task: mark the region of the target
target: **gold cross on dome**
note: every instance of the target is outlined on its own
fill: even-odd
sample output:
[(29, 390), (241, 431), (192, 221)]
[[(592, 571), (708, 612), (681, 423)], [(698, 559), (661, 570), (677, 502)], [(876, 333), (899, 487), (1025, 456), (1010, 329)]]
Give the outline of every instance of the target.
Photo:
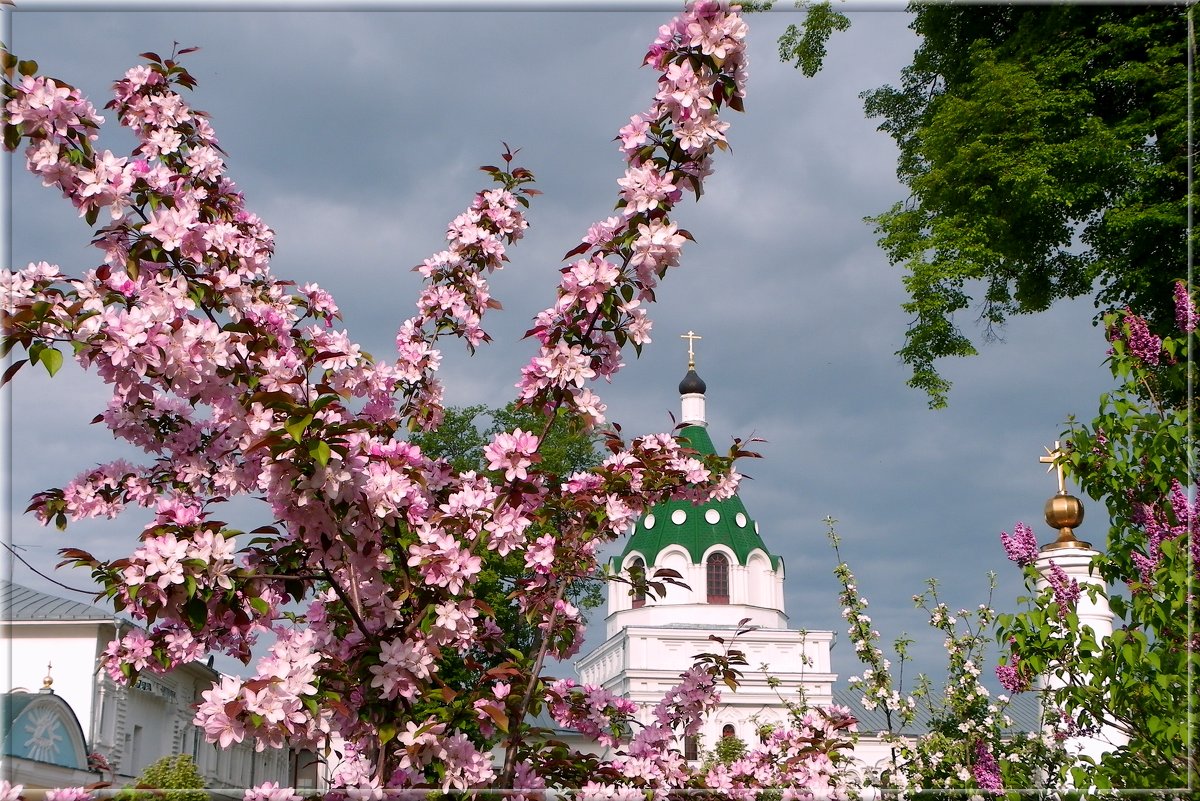
[(699, 335), (695, 335), (693, 331), (690, 330), (679, 338), (688, 339), (688, 355), (689, 359), (688, 366), (689, 370), (695, 368), (694, 353), (693, 345), (695, 340), (699, 340), (703, 338)]
[(1054, 443), (1054, 450), (1044, 446), (1047, 455), (1039, 457), (1039, 462), (1048, 464), (1047, 473), (1053, 471), (1057, 472), (1058, 488), (1059, 494), (1065, 494), (1065, 488), (1063, 468), (1061, 462), (1063, 454), (1060, 447), (1060, 442), (1056, 440)]

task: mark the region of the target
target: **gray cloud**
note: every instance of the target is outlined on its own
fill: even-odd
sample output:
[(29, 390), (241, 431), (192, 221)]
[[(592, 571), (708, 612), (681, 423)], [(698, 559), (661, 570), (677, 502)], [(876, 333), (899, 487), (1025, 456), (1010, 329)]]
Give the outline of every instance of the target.
[[(1054, 489), (1035, 460), (1071, 411), (1088, 418), (1108, 380), (1088, 303), (1068, 304), (1040, 317), (1013, 321), (1007, 343), (984, 347), (982, 357), (945, 367), (956, 386), (949, 409), (930, 413), (895, 356), (906, 325), (900, 271), (888, 265), (864, 219), (901, 199), (891, 141), (864, 118), (858, 92), (897, 80), (916, 43), (903, 13), (854, 13), (852, 31), (831, 40), (827, 70), (811, 81), (776, 60), (774, 39), (795, 16), (752, 17), (751, 90), (746, 115), (730, 115), (732, 152), (720, 154), (705, 198), (682, 205), (677, 218), (697, 236), (651, 310), (655, 342), (600, 393), (628, 434), (667, 429), (686, 361), (679, 334), (693, 328), (704, 336), (698, 350), (714, 441), (755, 434), (766, 439), (741, 495), (772, 548), (787, 559), (791, 623), (811, 629), (842, 627), (822, 517), (838, 517), (844, 546), (885, 638), (925, 627), (910, 601), (928, 576), (940, 576), (949, 604), (970, 607), (984, 599), (986, 571), (1001, 572), (998, 602), (1008, 605), (1020, 589), (996, 535), (1018, 519), (1037, 524), (1042, 502)], [(276, 273), (329, 287), (341, 305), (351, 334), (378, 356), (387, 357), (398, 322), (411, 315), (417, 282), (408, 269), (442, 246), (445, 225), (484, 183), (477, 165), (496, 162), (501, 140), (522, 148), (520, 160), (540, 176), (530, 230), (492, 286), (506, 308), (490, 321), (495, 342), (472, 360), (448, 342), (443, 376), (452, 403), (503, 403), (534, 347), (520, 338), (533, 314), (551, 303), (560, 260), (593, 221), (611, 214), (622, 163), (611, 137), (654, 94), (653, 72), (637, 67), (664, 14), (621, 12), (287, 13), (27, 12), (12, 15), (12, 48), (104, 102), (109, 85), (146, 49), (168, 50), (172, 41), (204, 48), (185, 62), (200, 82), (192, 102), (212, 114), (235, 180), (278, 236)], [(21, 375), (12, 391), (12, 505), (18, 513), (30, 492), (62, 482), (116, 451), (105, 431), (85, 425), (105, 404), (94, 380), (68, 373), (52, 380)], [(13, 176), (12, 243), (15, 264), (47, 257), (79, 270), (95, 264), (85, 228), (68, 207), (28, 176)], [(14, 538), (43, 570), (56, 561), (51, 547), (96, 540), (114, 556), (131, 547), (140, 523), (80, 526), (51, 536), (14, 514)], [(926, 638), (918, 652), (919, 669), (936, 673), (940, 638)], [(857, 672), (848, 646), (834, 652), (842, 676)], [(1092, 508), (1086, 533), (1103, 542), (1102, 512)], [(15, 579), (49, 590), (50, 586), (18, 565)], [(234, 510), (257, 526), (253, 511)]]

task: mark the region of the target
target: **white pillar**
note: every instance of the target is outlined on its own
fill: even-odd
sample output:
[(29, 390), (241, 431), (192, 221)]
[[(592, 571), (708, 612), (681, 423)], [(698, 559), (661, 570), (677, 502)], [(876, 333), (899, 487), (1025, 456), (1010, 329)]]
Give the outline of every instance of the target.
[[(1081, 625), (1090, 627), (1097, 643), (1102, 643), (1113, 633), (1113, 614), (1107, 600), (1107, 591), (1103, 579), (1093, 571), (1092, 560), (1100, 553), (1089, 547), (1075, 547), (1059, 548), (1045, 547), (1040, 552), (1035, 564), (1039, 574), (1037, 585), (1039, 593), (1051, 585), (1047, 578), (1052, 564), (1056, 564), (1067, 577), (1068, 582), (1073, 579), (1081, 590), (1075, 609)], [(1128, 737), (1110, 726), (1104, 726), (1094, 735), (1070, 737), (1065, 744), (1069, 753), (1091, 757), (1097, 761), (1106, 753), (1126, 743)], [(1040, 678), (1042, 687), (1053, 690), (1064, 686), (1064, 681), (1050, 674)], [(1099, 588), (1094, 601), (1089, 596), (1088, 587)], [(1082, 678), (1086, 683), (1091, 678), (1085, 674)]]

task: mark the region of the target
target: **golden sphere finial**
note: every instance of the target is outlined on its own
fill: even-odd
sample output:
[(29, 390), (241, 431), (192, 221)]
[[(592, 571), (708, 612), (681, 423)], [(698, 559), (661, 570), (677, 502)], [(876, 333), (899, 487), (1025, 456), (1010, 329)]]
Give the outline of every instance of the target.
[(1048, 464), (1047, 472), (1053, 471), (1057, 473), (1058, 492), (1047, 501), (1044, 508), (1045, 522), (1052, 528), (1058, 530), (1059, 534), (1055, 541), (1044, 546), (1042, 550), (1053, 550), (1069, 548), (1089, 549), (1092, 545), (1076, 538), (1073, 529), (1079, 526), (1084, 518), (1084, 509), (1081, 501), (1067, 492), (1065, 486), (1063, 467), (1063, 452), (1059, 441), (1055, 441), (1053, 450), (1046, 447), (1046, 455), (1039, 458), (1040, 463)]
[(1081, 524), (1084, 518), (1084, 507), (1079, 499), (1065, 492), (1060, 492), (1048, 499), (1044, 508), (1045, 520), (1050, 527), (1059, 531), (1058, 538), (1053, 542), (1044, 546), (1042, 550), (1052, 550), (1066, 548), (1091, 548), (1090, 544), (1076, 538), (1073, 530)]
[(47, 667), (47, 673), (43, 680), (42, 691), (50, 691), (53, 683), (53, 679), (51, 673), (52, 667), (52, 663), (48, 662)]

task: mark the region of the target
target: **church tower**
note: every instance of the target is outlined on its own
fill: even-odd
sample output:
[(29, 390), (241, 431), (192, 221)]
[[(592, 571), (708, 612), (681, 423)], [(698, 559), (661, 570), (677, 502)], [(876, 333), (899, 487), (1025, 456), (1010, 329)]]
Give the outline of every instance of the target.
[[(810, 704), (830, 704), (835, 677), (830, 668), (831, 631), (802, 631), (789, 628), (784, 599), (784, 561), (770, 551), (739, 495), (727, 499), (695, 505), (687, 501), (669, 501), (652, 507), (634, 524), (622, 553), (610, 561), (610, 571), (626, 577), (639, 570), (652, 580), (659, 569), (675, 570), (684, 586), (668, 584), (661, 598), (634, 592), (626, 582), (609, 582), (605, 642), (579, 660), (576, 667), (583, 683), (602, 687), (638, 702), (647, 717), (650, 709), (693, 663), (695, 655), (727, 647), (744, 652), (748, 663), (737, 691), (722, 690), (722, 705), (708, 721), (698, 738), (678, 745), (688, 759), (696, 759), (703, 750), (711, 750), (720, 737), (736, 735), (749, 744), (757, 743), (761, 727), (783, 724), (788, 714), (784, 701), (798, 702), (800, 689)], [(679, 435), (700, 454), (716, 453), (705, 418), (706, 385), (695, 370), (694, 341), (701, 338), (689, 331), (689, 365), (679, 387), (683, 427)], [(734, 637), (742, 623), (751, 630)], [(711, 639), (720, 636), (725, 645)]]

